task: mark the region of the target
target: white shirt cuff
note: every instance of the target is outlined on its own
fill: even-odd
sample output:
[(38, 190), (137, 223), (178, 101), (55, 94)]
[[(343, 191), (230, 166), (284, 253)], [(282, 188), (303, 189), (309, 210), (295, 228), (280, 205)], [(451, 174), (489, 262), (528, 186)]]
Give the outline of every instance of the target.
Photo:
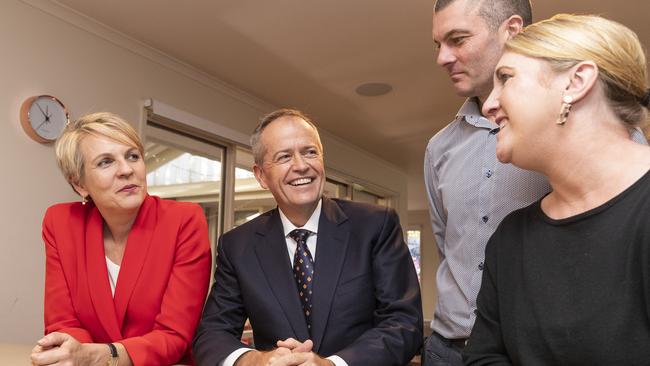
[(335, 355), (325, 358), (331, 361), (336, 365), (334, 366), (348, 366), (348, 364), (340, 357), (336, 355)]
[(234, 351), (221, 362), (220, 361), (219, 366), (234, 366), (234, 364), (238, 359), (240, 356), (249, 351), (251, 351), (254, 349), (246, 348), (242, 347)]

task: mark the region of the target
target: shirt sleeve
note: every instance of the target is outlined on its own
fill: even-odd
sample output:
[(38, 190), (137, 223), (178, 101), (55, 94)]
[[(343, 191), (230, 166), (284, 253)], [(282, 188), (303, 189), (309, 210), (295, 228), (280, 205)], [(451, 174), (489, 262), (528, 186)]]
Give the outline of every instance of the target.
[(427, 197), (432, 228), (437, 247), (441, 258), (445, 257), (444, 247), (447, 217), (445, 211), (441, 193), (439, 189), (439, 181), (435, 165), (435, 158), (432, 151), (432, 142), (430, 142), (425, 154), (424, 165), (424, 177), (425, 189)]
[[(234, 366), (235, 362), (246, 352), (253, 351), (249, 348), (239, 348), (231, 353), (226, 359), (220, 362), (218, 366)], [(331, 361), (337, 366), (348, 366), (348, 364), (339, 356), (334, 355), (326, 358)]]
[(325, 358), (331, 361), (336, 365), (334, 366), (348, 366), (348, 364), (340, 357), (336, 355), (335, 355)]
[(245, 353), (251, 351), (252, 351), (252, 349), (243, 347), (234, 351), (229, 355), (222, 361), (220, 362), (218, 366), (234, 366), (235, 362)]

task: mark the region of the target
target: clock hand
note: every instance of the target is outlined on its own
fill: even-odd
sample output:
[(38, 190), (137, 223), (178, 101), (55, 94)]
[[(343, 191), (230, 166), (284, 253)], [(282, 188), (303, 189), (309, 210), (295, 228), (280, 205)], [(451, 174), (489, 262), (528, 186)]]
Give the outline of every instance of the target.
[(51, 115), (53, 114), (49, 113), (49, 109), (47, 105), (46, 106), (46, 111), (47, 115), (46, 113), (44, 124), (45, 123), (49, 124), (51, 121)]
[[(41, 106), (36, 102), (33, 104), (36, 104), (38, 108), (43, 114), (46, 117), (48, 117), (46, 112), (44, 111), (43, 110)], [(47, 109), (47, 106), (46, 107)]]
[(39, 130), (42, 125), (50, 121), (46, 118), (42, 123), (35, 128), (35, 130)]

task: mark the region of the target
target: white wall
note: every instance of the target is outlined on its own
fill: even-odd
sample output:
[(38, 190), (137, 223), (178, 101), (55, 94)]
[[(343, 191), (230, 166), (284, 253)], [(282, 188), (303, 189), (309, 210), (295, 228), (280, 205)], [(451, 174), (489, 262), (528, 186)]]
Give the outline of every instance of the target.
[(422, 171), (418, 174), (411, 174), (410, 178), (408, 182), (408, 209), (411, 211), (428, 210), (428, 200), (424, 183), (424, 176)]
[[(51, 2), (43, 0), (3, 0), (0, 6), (0, 65), (2, 86), (0, 90), (0, 117), (4, 131), (0, 136), (0, 150), (4, 177), (1, 184), (3, 201), (0, 210), (0, 342), (33, 343), (42, 333), (44, 253), (40, 235), (41, 220), (45, 209), (53, 203), (78, 199), (62, 178), (56, 167), (51, 146), (35, 143), (26, 136), (19, 124), (18, 114), (22, 101), (32, 95), (51, 94), (61, 99), (68, 106), (72, 119), (93, 111), (108, 110), (119, 114), (136, 124), (142, 120), (144, 99), (153, 98), (206, 119), (245, 133), (252, 131), (260, 116), (273, 109), (271, 105), (235, 90), (149, 48), (102, 27)], [(373, 182), (399, 194), (398, 210), (405, 222), (407, 202), (407, 177), (404, 172), (325, 132), (323, 137), (328, 167), (368, 182)]]

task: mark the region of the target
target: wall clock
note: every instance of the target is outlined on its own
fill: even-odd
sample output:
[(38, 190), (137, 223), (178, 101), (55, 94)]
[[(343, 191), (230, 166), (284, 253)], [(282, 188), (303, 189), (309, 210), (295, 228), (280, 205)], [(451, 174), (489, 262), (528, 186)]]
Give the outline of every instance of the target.
[(41, 95), (28, 98), (22, 104), (20, 112), (20, 119), (22, 127), (29, 137), (38, 142), (43, 143), (47, 143), (55, 141), (59, 136), (68, 122), (68, 111), (62, 102), (58, 99), (49, 95)]

